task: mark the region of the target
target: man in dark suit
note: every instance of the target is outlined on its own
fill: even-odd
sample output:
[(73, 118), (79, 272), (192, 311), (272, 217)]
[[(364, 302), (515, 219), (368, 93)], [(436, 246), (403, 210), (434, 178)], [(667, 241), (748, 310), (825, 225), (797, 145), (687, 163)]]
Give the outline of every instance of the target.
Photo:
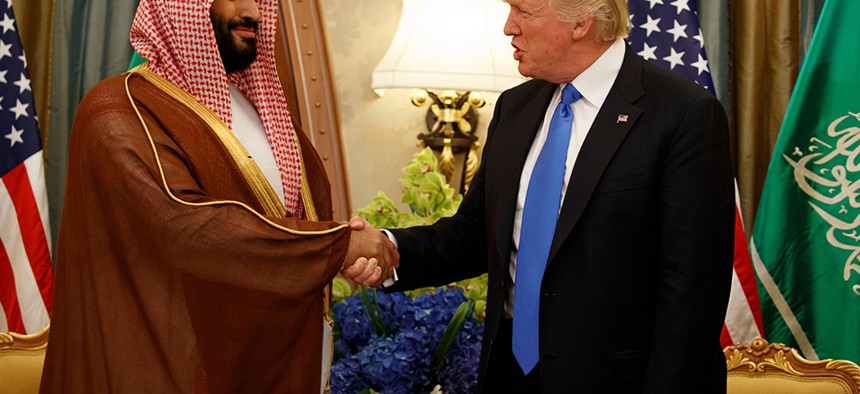
[(511, 37), (521, 74), (534, 79), (505, 92), (498, 98), (483, 154), (483, 162), (457, 214), (431, 226), (391, 230), (400, 251), (399, 282), (389, 289), (398, 290), (445, 283), (489, 272), (486, 320), (478, 388), (480, 392), (607, 393), (647, 392), (656, 393), (725, 392), (726, 368), (719, 341), (730, 286), (734, 216), (733, 186), (727, 120), (720, 103), (704, 89), (645, 62), (625, 44), (629, 14), (624, 0), (510, 0), (511, 9), (504, 32)]

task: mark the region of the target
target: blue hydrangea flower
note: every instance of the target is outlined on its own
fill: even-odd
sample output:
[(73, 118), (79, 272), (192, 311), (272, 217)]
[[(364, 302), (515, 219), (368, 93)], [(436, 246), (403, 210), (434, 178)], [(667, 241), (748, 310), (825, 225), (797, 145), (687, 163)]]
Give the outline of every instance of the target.
[(356, 359), (351, 357), (340, 360), (332, 365), (330, 381), (331, 394), (355, 394), (363, 391), (369, 388), (369, 385), (364, 381), (360, 362)]
[(347, 355), (351, 354), (367, 345), (371, 340), (372, 329), (369, 324), (366, 317), (363, 304), (358, 296), (354, 295), (346, 298), (343, 302), (333, 305), (334, 318), (335, 325), (340, 332), (334, 344), (336, 353)]
[(455, 342), (441, 368), (438, 381), (446, 394), (472, 393), (477, 383), (477, 376), (480, 359), (481, 347), (483, 332), (483, 324), (479, 324), (472, 319), (467, 319), (464, 323)]
[(420, 295), (414, 299), (403, 293), (386, 294), (380, 291), (376, 295), (380, 317), (386, 328), (387, 335), (377, 335), (369, 322), (360, 297), (356, 294), (333, 306), (334, 319), (339, 331), (335, 344), (337, 358), (332, 367), (331, 389), (334, 394), (345, 393), (354, 394), (369, 389), (385, 394), (427, 393), (438, 383), (446, 393), (469, 393), (475, 388), (484, 325), (470, 314), (464, 322), (441, 367), (434, 371), (430, 364), (431, 356), (439, 343), (456, 309), (467, 300), (462, 288), (440, 288), (433, 293)]

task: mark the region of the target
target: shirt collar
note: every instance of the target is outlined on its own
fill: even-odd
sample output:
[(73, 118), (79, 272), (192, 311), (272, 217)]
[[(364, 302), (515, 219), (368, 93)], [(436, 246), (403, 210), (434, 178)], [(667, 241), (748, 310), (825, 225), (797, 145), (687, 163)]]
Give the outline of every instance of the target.
[[(607, 96), (618, 75), (623, 62), (626, 45), (623, 38), (617, 38), (613, 44), (590, 66), (571, 82), (581, 94), (586, 101), (599, 108), (601, 107)], [(559, 89), (563, 88), (563, 83)]]

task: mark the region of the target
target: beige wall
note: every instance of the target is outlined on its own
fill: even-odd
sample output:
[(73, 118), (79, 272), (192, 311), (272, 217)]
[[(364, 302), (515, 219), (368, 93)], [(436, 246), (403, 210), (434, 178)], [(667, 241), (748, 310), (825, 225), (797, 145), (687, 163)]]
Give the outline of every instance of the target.
[[(414, 107), (409, 100), (410, 91), (398, 89), (386, 90), (384, 97), (377, 96), (370, 88), (372, 71), (385, 53), (396, 31), (401, 9), (401, 0), (325, 0), (320, 3), (326, 28), (332, 77), (334, 84), (346, 165), (353, 209), (364, 208), (381, 190), (398, 203), (401, 197), (400, 170), (417, 150), (416, 136), (427, 129), (423, 120), (428, 107)], [(485, 141), (486, 129), (491, 117), (497, 94), (488, 96), (488, 104), (479, 110), (479, 123), (477, 133), (481, 142)]]

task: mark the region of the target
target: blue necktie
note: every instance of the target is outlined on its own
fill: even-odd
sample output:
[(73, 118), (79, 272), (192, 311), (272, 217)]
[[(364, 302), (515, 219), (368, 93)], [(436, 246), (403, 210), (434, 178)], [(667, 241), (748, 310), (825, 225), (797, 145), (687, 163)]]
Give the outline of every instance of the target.
[(561, 101), (554, 112), (548, 130), (547, 138), (541, 150), (530, 178), (522, 216), (521, 232), (517, 258), (514, 297), (512, 351), (524, 374), (528, 374), (538, 362), (538, 327), (540, 288), (558, 218), (567, 154), (573, 119), (573, 114), (570, 105), (582, 97), (572, 84), (568, 84), (563, 88)]

